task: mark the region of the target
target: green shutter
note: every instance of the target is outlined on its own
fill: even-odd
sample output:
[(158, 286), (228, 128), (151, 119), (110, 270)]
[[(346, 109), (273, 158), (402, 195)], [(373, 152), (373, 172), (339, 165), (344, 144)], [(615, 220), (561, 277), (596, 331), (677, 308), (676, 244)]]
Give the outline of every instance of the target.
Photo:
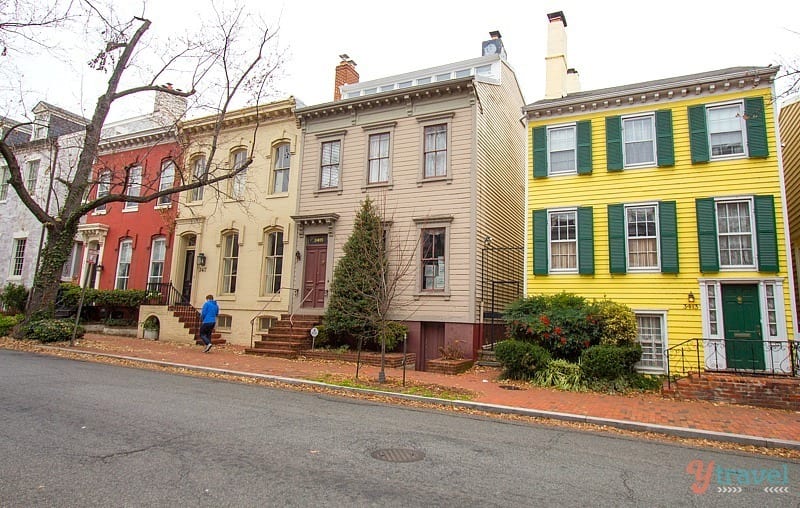
[(776, 227), (774, 203), (774, 199), (772, 195), (754, 196), (757, 241), (758, 261), (758, 270), (764, 272), (779, 272), (779, 266)]
[(607, 171), (618, 171), (623, 169), (622, 135), (621, 118), (617, 116), (606, 117), (606, 144), (607, 166)]
[(589, 275), (594, 274), (594, 260), (593, 237), (593, 211), (592, 207), (578, 207), (577, 212), (578, 240), (578, 266), (580, 274)]
[(696, 214), (700, 270), (702, 272), (719, 272), (719, 263), (716, 222), (715, 203), (714, 198), (701, 198), (696, 200)]
[(534, 266), (534, 275), (546, 275), (548, 272), (548, 248), (547, 219), (547, 210), (534, 210), (533, 215)]
[(706, 111), (704, 105), (698, 105), (688, 107), (688, 114), (692, 163), (708, 162), (710, 159), (708, 141), (708, 135), (706, 125)]
[(674, 150), (672, 116), (672, 110), (660, 110), (655, 113), (656, 126), (657, 148), (657, 164), (659, 167), (670, 166), (674, 166), (675, 163)]
[(676, 201), (663, 201), (659, 203), (659, 225), (661, 256), (661, 273), (679, 273), (679, 262), (677, 230), (676, 205)]
[(609, 265), (610, 273), (626, 273), (626, 242), (624, 210), (624, 205), (619, 204), (617, 205), (608, 205), (608, 224), (609, 246)]
[(547, 134), (546, 127), (535, 127), (533, 130), (533, 178), (546, 177), (548, 173), (547, 164)]
[(592, 174), (592, 156), (591, 121), (587, 120), (583, 121), (577, 122), (577, 170), (578, 174)]
[(744, 101), (749, 157), (763, 158), (768, 157), (769, 153), (768, 147), (765, 115), (763, 98), (758, 97), (754, 98), (746, 98)]

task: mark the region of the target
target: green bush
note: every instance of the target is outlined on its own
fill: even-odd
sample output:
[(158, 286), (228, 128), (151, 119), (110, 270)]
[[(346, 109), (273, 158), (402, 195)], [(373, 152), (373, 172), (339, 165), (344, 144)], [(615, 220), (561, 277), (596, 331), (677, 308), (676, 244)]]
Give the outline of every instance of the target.
[(594, 346), (584, 351), (581, 357), (581, 367), (584, 377), (588, 380), (614, 380), (632, 374), (634, 370), (634, 366), (641, 358), (642, 352), (641, 345), (637, 345), (624, 347), (618, 346), (604, 345)]
[(23, 313), (26, 307), (28, 295), (28, 291), (23, 285), (19, 285), (9, 282), (1, 292), (0, 290), (0, 307), (4, 308), (6, 312), (13, 314)]
[(551, 386), (562, 390), (575, 391), (580, 391), (586, 389), (586, 383), (584, 382), (580, 365), (560, 359), (556, 359), (549, 362), (546, 367), (535, 374), (534, 379), (534, 383), (540, 386)]
[(599, 319), (600, 331), (600, 344), (604, 345), (625, 346), (634, 346), (637, 342), (637, 327), (635, 315), (631, 309), (625, 305), (606, 299), (594, 302), (595, 312)]
[[(387, 323), (386, 346), (386, 351), (393, 351), (401, 344), (408, 331), (407, 326), (397, 322), (391, 321)], [(380, 340), (378, 337), (376, 347), (381, 348)]]
[(498, 343), (495, 347), (495, 356), (497, 360), (504, 368), (503, 377), (510, 379), (531, 379), (535, 373), (546, 366), (550, 360), (550, 355), (547, 350), (533, 343), (511, 339)]
[(0, 316), (0, 337), (8, 335), (13, 327), (17, 325), (24, 317), (20, 314), (13, 316)]
[[(71, 339), (75, 325), (74, 321), (68, 320), (45, 319), (43, 320), (29, 322), (22, 327), (22, 334), (25, 339), (39, 341), (43, 343), (67, 341)], [(84, 333), (84, 329), (78, 325), (76, 334), (76, 338), (82, 337)]]
[[(148, 298), (148, 294), (146, 290), (130, 289), (120, 290), (116, 289), (112, 290), (102, 290), (91, 288), (86, 288), (84, 295), (84, 305), (92, 305), (109, 308), (118, 307), (125, 307), (136, 308), (145, 303)], [(65, 283), (61, 285), (59, 303), (68, 306), (77, 306), (83, 289), (79, 286), (73, 284)]]

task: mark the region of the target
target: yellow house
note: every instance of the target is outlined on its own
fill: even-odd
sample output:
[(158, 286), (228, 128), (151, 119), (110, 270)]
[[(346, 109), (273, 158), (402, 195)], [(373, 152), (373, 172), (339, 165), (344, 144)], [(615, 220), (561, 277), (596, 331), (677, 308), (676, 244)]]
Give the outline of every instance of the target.
[[(184, 165), (196, 178), (213, 177), (238, 167), (252, 156), (252, 163), (247, 169), (228, 180), (184, 193), (181, 197), (175, 226), (171, 282), (184, 300), (199, 310), (208, 294), (213, 294), (221, 307), (216, 329), (228, 343), (249, 345), (255, 335), (265, 331), (288, 310), (293, 293), (288, 286), (293, 248), (292, 219), (296, 206), (298, 135), (294, 111), (296, 106), (294, 98), (228, 112), (217, 126), (217, 115), (185, 121), (180, 127), (184, 146)], [(189, 332), (169, 329), (166, 334), (162, 323), (162, 337), (176, 339), (181, 332), (186, 340), (195, 340)], [(220, 133), (214, 146), (214, 132), (218, 127)]]
[(562, 92), (526, 106), (529, 140), (526, 294), (550, 294), (566, 291), (592, 299), (607, 298), (630, 306), (636, 314), (639, 338), (644, 351), (640, 369), (659, 373), (698, 370), (791, 371), (787, 342), (794, 337), (793, 293), (785, 202), (772, 96), (776, 67), (739, 67), (591, 91), (563, 92), (569, 86), (547, 87)]

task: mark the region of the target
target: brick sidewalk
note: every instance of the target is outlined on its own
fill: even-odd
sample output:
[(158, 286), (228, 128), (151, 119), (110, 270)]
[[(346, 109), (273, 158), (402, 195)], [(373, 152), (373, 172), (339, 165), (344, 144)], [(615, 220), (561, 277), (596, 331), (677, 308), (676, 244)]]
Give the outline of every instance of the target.
[[(748, 442), (729, 435), (748, 436), (770, 440), (795, 442), (800, 436), (800, 412), (697, 401), (684, 401), (669, 399), (657, 394), (617, 395), (567, 392), (516, 383), (514, 390), (504, 389), (510, 385), (499, 378), (500, 369), (476, 367), (466, 373), (454, 376), (426, 372), (406, 371), (408, 383), (420, 383), (463, 389), (475, 393), (474, 403), (541, 412), (550, 412), (581, 417), (592, 423), (606, 423), (595, 419), (612, 421), (611, 425), (625, 428), (627, 423), (644, 430), (644, 426), (665, 426), (700, 432), (725, 433), (721, 440)], [(356, 365), (337, 362), (284, 359), (243, 354), (244, 347), (232, 345), (217, 346), (208, 354), (203, 354), (201, 346), (92, 334), (88, 334), (73, 349), (137, 358), (154, 361), (289, 378), (318, 380), (327, 374), (354, 376)], [(360, 378), (377, 379), (379, 367), (361, 366)], [(403, 374), (401, 369), (385, 369), (387, 379), (400, 380)], [(794, 442), (789, 447), (800, 448), (800, 443)], [(582, 419), (566, 416), (559, 416), (563, 419)], [(684, 435), (676, 429), (671, 434)], [(516, 412), (510, 409), (499, 412)]]

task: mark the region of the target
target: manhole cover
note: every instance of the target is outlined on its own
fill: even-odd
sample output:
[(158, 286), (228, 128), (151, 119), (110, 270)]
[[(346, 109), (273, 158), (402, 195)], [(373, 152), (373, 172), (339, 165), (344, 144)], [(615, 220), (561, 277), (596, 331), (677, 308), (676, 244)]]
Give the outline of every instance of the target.
[(371, 456), (376, 459), (391, 462), (402, 463), (419, 461), (423, 459), (425, 455), (420, 451), (409, 449), (380, 449), (382, 450), (377, 450), (371, 453)]
[(507, 390), (521, 390), (521, 388), (513, 385), (499, 385), (499, 388)]

